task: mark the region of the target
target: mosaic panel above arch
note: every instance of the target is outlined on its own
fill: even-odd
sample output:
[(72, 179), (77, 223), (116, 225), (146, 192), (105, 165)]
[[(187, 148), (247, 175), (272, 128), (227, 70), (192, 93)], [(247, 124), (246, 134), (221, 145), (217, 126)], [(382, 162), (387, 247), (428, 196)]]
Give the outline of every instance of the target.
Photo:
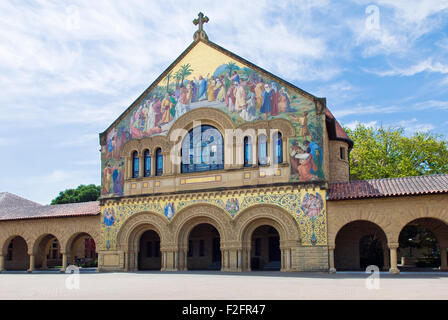
[(296, 220), (299, 230), (301, 244), (305, 246), (320, 246), (327, 245), (327, 232), (326, 191), (318, 188), (312, 189), (305, 189), (281, 190), (271, 191), (263, 189), (244, 192), (203, 193), (199, 195), (150, 197), (132, 200), (133, 202), (127, 201), (106, 203), (101, 209), (101, 218), (102, 250), (117, 250), (117, 236), (125, 221), (131, 216), (144, 211), (149, 211), (162, 215), (169, 225), (177, 212), (199, 204), (208, 204), (213, 205), (223, 210), (233, 219), (243, 211), (261, 204), (275, 205), (284, 209)]

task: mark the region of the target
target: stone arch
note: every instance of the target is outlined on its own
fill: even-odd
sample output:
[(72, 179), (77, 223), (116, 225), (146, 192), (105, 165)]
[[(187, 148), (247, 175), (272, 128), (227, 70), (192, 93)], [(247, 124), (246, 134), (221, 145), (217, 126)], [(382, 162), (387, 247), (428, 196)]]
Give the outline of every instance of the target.
[(70, 254), (74, 240), (79, 236), (85, 234), (89, 235), (90, 237), (94, 239), (96, 245), (96, 249), (97, 253), (98, 251), (99, 238), (94, 236), (90, 232), (86, 231), (77, 231), (79, 232), (72, 233), (69, 238), (65, 241), (64, 250), (65, 250), (64, 253), (66, 253)]
[(437, 220), (443, 223), (448, 226), (448, 209), (444, 208), (436, 207), (426, 206), (424, 207), (417, 207), (405, 212), (397, 216), (393, 224), (393, 228), (391, 228), (391, 238), (393, 242), (398, 243), (399, 236), (404, 227), (405, 227), (410, 223), (416, 220), (424, 218), (429, 218)]
[(239, 242), (245, 241), (247, 237), (247, 231), (250, 230), (254, 231), (258, 227), (266, 224), (271, 225), (276, 228), (282, 241), (299, 241), (300, 238), (299, 229), (295, 220), (286, 210), (274, 205), (270, 205), (258, 204), (250, 207), (244, 210), (236, 216), (234, 223), (235, 223), (235, 228), (236, 240)]
[(136, 236), (140, 235), (147, 230), (153, 230), (159, 235), (161, 242), (161, 249), (171, 242), (170, 233), (168, 227), (168, 221), (165, 217), (160, 215), (160, 214), (148, 211), (144, 211), (135, 214), (128, 218), (121, 227), (117, 235), (117, 241), (119, 249), (126, 252), (132, 249), (133, 247)]
[[(141, 236), (147, 231), (151, 230), (156, 232), (160, 239), (160, 247), (161, 251), (166, 250), (172, 241), (170, 235), (167, 218), (159, 214), (148, 211), (143, 211), (135, 214), (126, 220), (118, 232), (117, 239), (118, 249), (124, 252), (125, 256), (124, 261), (124, 267), (126, 271), (138, 270), (138, 255)], [(162, 270), (164, 267), (164, 262), (162, 258)]]
[[(432, 216), (433, 215), (415, 218), (413, 215), (409, 216), (402, 220), (402, 223), (405, 223), (401, 229), (395, 234), (400, 249), (405, 249), (409, 247), (402, 247), (399, 238), (402, 232), (407, 226), (412, 225), (416, 225), (424, 228), (431, 233), (435, 238), (437, 247), (440, 251), (440, 270), (448, 270), (448, 225), (440, 216), (436, 217)], [(407, 255), (400, 251), (399, 252), (399, 258), (403, 259)], [(414, 259), (414, 263), (418, 261), (414, 258), (417, 256), (410, 257)], [(408, 261), (403, 263), (408, 266)], [(437, 256), (432, 255), (433, 259)], [(420, 258), (423, 256), (419, 255), (418, 258)], [(430, 247), (426, 247), (427, 249)]]
[(26, 233), (16, 232), (14, 231), (4, 238), (0, 239), (0, 243), (2, 243), (2, 248), (1, 255), (6, 256), (8, 251), (8, 247), (10, 243), (14, 238), (18, 237), (23, 238), (27, 246), (27, 252), (29, 255), (30, 249), (33, 245), (33, 241), (31, 237), (27, 234), (29, 236), (26, 236)]
[(280, 240), (281, 260), (281, 270), (286, 271), (292, 269), (292, 250), (299, 245), (300, 237), (299, 229), (296, 221), (287, 211), (274, 205), (266, 205), (260, 204), (248, 208), (237, 215), (234, 222), (236, 240), (240, 247), (238, 248), (241, 252), (238, 259), (241, 261), (239, 267), (243, 270), (251, 270), (251, 247), (252, 235), (257, 228), (265, 225), (274, 227), (279, 234)]
[(232, 228), (231, 216), (222, 209), (216, 206), (209, 204), (196, 204), (183, 209), (177, 213), (175, 215), (170, 225), (172, 230), (175, 243), (178, 246), (182, 245), (188, 238), (188, 236), (192, 229), (199, 224), (206, 223), (210, 224), (217, 229), (221, 237), (221, 241), (225, 242), (230, 240), (230, 232)]
[(141, 140), (133, 139), (125, 143), (121, 151), (121, 157), (129, 158), (132, 157), (132, 153), (135, 151), (137, 151), (140, 156), (141, 152), (141, 148), (142, 148), (141, 144)]
[(371, 222), (377, 225), (385, 233), (388, 243), (395, 243), (393, 235), (393, 224), (391, 220), (390, 216), (383, 215), (379, 215), (374, 213), (370, 214), (369, 212), (363, 211), (354, 211), (347, 215), (342, 215), (333, 221), (328, 221), (328, 244), (330, 248), (335, 248), (335, 243), (336, 237), (339, 231), (346, 225), (350, 223), (358, 220)]
[[(374, 222), (368, 220), (361, 219), (348, 222), (341, 227), (339, 229), (335, 236), (335, 244), (330, 248), (334, 248), (334, 261), (336, 269), (341, 269), (357, 270), (363, 267), (362, 265), (364, 257), (364, 262), (372, 260), (372, 257), (378, 257), (374, 259), (376, 262), (375, 264), (387, 270), (389, 267), (389, 255), (388, 246), (389, 244), (386, 232), (381, 226)], [(375, 242), (380, 241), (382, 253), (378, 255), (367, 254), (367, 256), (361, 256), (361, 240), (367, 236), (374, 236)], [(380, 253), (379, 249), (374, 251), (376, 253)]]
[[(224, 137), (225, 129), (234, 129), (235, 127), (234, 123), (230, 117), (226, 113), (215, 108), (206, 107), (192, 110), (181, 116), (171, 127), (168, 132), (167, 137), (170, 137), (174, 130), (178, 129), (191, 130), (194, 120), (200, 120), (203, 124), (207, 124), (215, 126), (221, 133)], [(183, 136), (180, 138), (183, 139)]]
[[(2, 248), (2, 264), (0, 268), (0, 271), (7, 270), (29, 270), (30, 264), (30, 246), (32, 246), (30, 239), (18, 233), (14, 233), (8, 237), (3, 241)], [(23, 241), (26, 247), (25, 250), (21, 250), (20, 257), (18, 260), (15, 256), (15, 254), (13, 251), (13, 257), (11, 261), (7, 261), (8, 253), (8, 249), (11, 242), (16, 239), (20, 239), (20, 241)], [(16, 250), (15, 246), (13, 250)]]
[(232, 228), (232, 221), (230, 215), (220, 208), (210, 204), (196, 204), (183, 209), (177, 213), (175, 215), (170, 225), (172, 232), (175, 246), (177, 247), (179, 256), (177, 269), (182, 270), (187, 270), (187, 259), (188, 241), (191, 231), (197, 226), (201, 224), (210, 224), (217, 230), (220, 236), (221, 250), (230, 239)]
[[(40, 233), (40, 235), (36, 237), (33, 241), (33, 247), (29, 249), (29, 254), (34, 255), (35, 263), (35, 268), (40, 268), (47, 269), (47, 254), (50, 245), (54, 239), (58, 240), (60, 253), (62, 253), (61, 235), (53, 232), (45, 227), (46, 230)], [(56, 260), (60, 260), (57, 257)]]

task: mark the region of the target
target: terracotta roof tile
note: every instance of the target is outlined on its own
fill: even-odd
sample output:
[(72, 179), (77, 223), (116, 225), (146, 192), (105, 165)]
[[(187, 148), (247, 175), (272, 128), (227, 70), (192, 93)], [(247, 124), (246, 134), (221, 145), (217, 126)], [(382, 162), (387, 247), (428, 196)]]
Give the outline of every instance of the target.
[(383, 197), (400, 196), (425, 194), (444, 193), (448, 193), (448, 174), (442, 174), (438, 175), (422, 176), (397, 178), (379, 179), (344, 182), (331, 183), (328, 196), (328, 200), (334, 200), (355, 199), (364, 198)]
[(92, 201), (90, 202), (53, 205), (37, 206), (25, 206), (13, 208), (0, 208), (0, 220), (16, 220), (27, 219), (50, 218), (64, 217), (97, 215), (100, 211), (100, 206), (98, 201)]
[(8, 192), (1, 192), (0, 195), (0, 210), (7, 208), (21, 207), (28, 206), (41, 206), (41, 204), (32, 201), (19, 196)]

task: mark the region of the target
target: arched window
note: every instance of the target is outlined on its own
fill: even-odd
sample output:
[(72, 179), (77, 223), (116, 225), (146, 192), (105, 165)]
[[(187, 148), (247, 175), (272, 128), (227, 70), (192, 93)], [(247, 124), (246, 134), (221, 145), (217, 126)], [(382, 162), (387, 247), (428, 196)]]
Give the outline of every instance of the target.
[(244, 138), (244, 167), (249, 167), (253, 165), (252, 156), (252, 144), (251, 137), (248, 136)]
[(151, 174), (151, 158), (149, 150), (145, 150), (144, 155), (144, 175), (145, 177), (149, 177)]
[(203, 126), (198, 126), (189, 131), (182, 142), (182, 147), (181, 152), (182, 160), (181, 171), (182, 173), (195, 172), (224, 169), (224, 155), (223, 138), (218, 129), (208, 125), (201, 125)]
[(259, 165), (266, 165), (267, 163), (267, 140), (266, 135), (263, 134), (258, 136), (258, 161)]
[(274, 149), (274, 160), (276, 164), (279, 164), (283, 162), (283, 151), (282, 138), (282, 134), (279, 132), (277, 132), (274, 136), (274, 143), (273, 141)]
[(161, 176), (163, 173), (163, 158), (162, 151), (159, 147), (156, 151), (155, 158), (156, 156), (156, 176)]
[(139, 160), (138, 153), (139, 152), (135, 151), (133, 153), (133, 160), (132, 173), (132, 177), (134, 178), (138, 178), (139, 176)]

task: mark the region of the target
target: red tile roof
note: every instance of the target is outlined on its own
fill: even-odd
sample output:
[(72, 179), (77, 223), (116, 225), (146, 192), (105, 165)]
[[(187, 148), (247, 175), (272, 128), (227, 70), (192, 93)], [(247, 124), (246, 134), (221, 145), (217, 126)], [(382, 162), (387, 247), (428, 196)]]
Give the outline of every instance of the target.
[(30, 206), (41, 206), (41, 204), (32, 201), (19, 196), (8, 192), (1, 192), (0, 195), (0, 209), (19, 207)]
[(344, 182), (332, 183), (331, 182), (328, 196), (328, 200), (336, 200), (355, 199), (366, 198), (385, 197), (428, 194), (448, 193), (448, 174), (442, 174), (438, 175), (421, 176), (397, 178), (379, 179)]
[(327, 130), (329, 137), (330, 140), (341, 140), (346, 141), (349, 145), (350, 150), (353, 146), (353, 142), (342, 127), (328, 108), (327, 107), (325, 115), (326, 115)]
[(53, 205), (37, 206), (23, 206), (12, 208), (0, 208), (0, 220), (18, 220), (27, 219), (50, 218), (84, 216), (98, 215), (100, 211), (100, 206), (98, 201), (92, 201), (90, 202)]

